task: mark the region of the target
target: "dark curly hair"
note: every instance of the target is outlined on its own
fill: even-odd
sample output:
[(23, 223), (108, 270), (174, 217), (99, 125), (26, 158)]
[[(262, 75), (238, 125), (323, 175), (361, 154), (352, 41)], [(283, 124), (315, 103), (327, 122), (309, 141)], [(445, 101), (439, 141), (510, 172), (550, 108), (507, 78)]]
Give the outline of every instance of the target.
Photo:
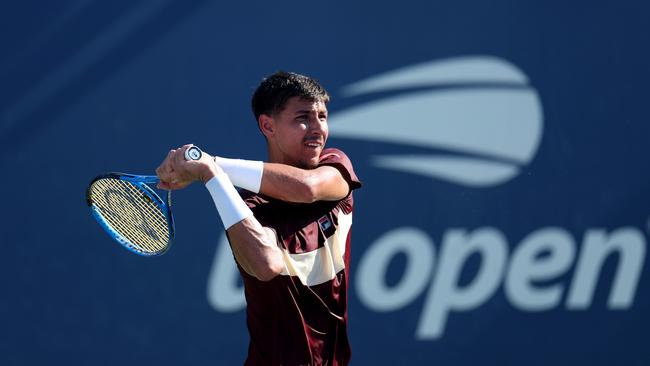
[(297, 96), (304, 99), (312, 101), (318, 101), (327, 104), (330, 99), (329, 95), (319, 82), (314, 79), (307, 76), (291, 72), (279, 71), (269, 76), (263, 80), (257, 88), (252, 98), (252, 109), (256, 119), (259, 120), (260, 115), (264, 114), (269, 115), (273, 115), (283, 110), (288, 100), (293, 97)]

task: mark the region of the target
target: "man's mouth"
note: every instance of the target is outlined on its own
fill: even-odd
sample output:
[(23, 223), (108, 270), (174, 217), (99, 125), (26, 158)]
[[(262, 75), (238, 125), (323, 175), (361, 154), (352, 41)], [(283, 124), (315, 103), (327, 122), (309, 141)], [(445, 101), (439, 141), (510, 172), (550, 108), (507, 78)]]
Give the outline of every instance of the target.
[(306, 142), (304, 145), (311, 148), (318, 148), (322, 147), (322, 144), (320, 142), (312, 141), (308, 141), (310, 142)]

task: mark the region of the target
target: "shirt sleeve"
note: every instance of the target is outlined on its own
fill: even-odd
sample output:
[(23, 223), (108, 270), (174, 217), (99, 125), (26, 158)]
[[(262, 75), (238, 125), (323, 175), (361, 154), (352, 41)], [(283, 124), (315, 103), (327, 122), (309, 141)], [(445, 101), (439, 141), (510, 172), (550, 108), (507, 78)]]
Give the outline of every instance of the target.
[(352, 163), (348, 156), (340, 150), (333, 148), (328, 148), (323, 151), (320, 157), (319, 166), (325, 166), (323, 165), (331, 166), (339, 170), (343, 177), (347, 182), (351, 190), (359, 188), (363, 185), (356, 175), (353, 168)]

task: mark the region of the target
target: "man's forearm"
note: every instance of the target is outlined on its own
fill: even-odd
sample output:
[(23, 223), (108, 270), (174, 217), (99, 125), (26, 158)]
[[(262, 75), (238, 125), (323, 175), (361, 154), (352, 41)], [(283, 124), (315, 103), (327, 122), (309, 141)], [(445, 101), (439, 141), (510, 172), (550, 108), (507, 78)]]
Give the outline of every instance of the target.
[(254, 216), (250, 216), (227, 229), (230, 244), (234, 255), (241, 267), (249, 274), (262, 281), (267, 281), (272, 279), (276, 276), (281, 273), (284, 268), (284, 264), (281, 251), (277, 245), (277, 238), (275, 234), (271, 229), (264, 227), (256, 220)]
[(262, 226), (238, 194), (228, 177), (223, 171), (211, 177), (205, 184), (212, 197), (221, 218), (222, 222), (228, 233), (233, 252), (238, 262), (246, 272), (262, 281), (268, 281), (280, 273), (284, 268), (282, 254), (277, 246), (277, 239), (273, 231)]
[(341, 199), (347, 194), (347, 185), (344, 190), (340, 190), (340, 197), (330, 194), (323, 189), (324, 183), (335, 174), (340, 175), (334, 168), (328, 167), (334, 171), (328, 171), (325, 169), (314, 169), (308, 170), (295, 167), (289, 165), (273, 163), (264, 163), (264, 170), (261, 188), (262, 193), (271, 197), (289, 202), (302, 203), (309, 203), (321, 200)]
[(215, 157), (214, 161), (226, 172), (234, 185), (256, 193), (261, 193), (283, 201), (299, 203), (309, 203), (321, 200), (337, 200), (346, 196), (349, 192), (349, 187), (340, 174), (335, 168), (324, 166), (313, 169), (303, 169), (283, 164)]
[(277, 199), (293, 202), (307, 202), (311, 195), (310, 188), (309, 175), (301, 169), (282, 164), (266, 163), (259, 161), (223, 158), (215, 155), (214, 159), (215, 163), (223, 169), (229, 177), (233, 184), (238, 187), (243, 188), (255, 193), (262, 193)]

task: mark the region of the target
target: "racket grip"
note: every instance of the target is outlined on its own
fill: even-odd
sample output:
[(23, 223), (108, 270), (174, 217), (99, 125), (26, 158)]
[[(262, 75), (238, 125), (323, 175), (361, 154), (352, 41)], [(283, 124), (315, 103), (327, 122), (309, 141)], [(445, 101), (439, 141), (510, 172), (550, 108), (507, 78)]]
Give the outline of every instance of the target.
[(202, 151), (197, 147), (196, 146), (192, 146), (186, 150), (184, 154), (185, 160), (197, 160), (201, 159), (202, 155)]

